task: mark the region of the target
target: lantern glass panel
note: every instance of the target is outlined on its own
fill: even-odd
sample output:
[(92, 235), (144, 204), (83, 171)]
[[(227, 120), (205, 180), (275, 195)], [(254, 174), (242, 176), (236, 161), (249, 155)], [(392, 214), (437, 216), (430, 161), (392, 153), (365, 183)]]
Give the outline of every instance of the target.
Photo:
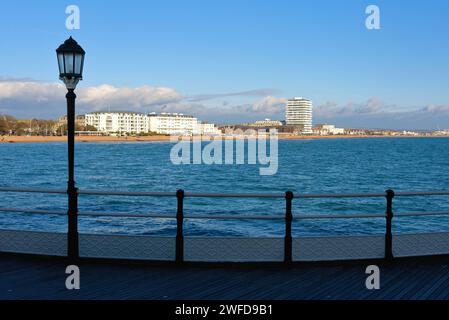
[(74, 73), (74, 54), (72, 53), (66, 53), (68, 52), (64, 53), (65, 63), (65, 74), (69, 75), (73, 75)]
[(74, 72), (77, 76), (81, 76), (82, 75), (83, 61), (83, 55), (81, 54), (75, 54), (75, 63)]
[(61, 52), (59, 55), (58, 53), (58, 58), (59, 72), (60, 74), (64, 74), (65, 73), (64, 62), (64, 56)]

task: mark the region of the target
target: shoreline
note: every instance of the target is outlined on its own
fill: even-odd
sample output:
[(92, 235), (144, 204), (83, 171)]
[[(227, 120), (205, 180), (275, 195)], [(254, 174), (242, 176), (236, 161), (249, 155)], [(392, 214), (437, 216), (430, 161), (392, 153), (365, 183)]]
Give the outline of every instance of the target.
[[(76, 136), (76, 142), (86, 143), (105, 142), (170, 142), (170, 136), (147, 136), (125, 137), (103, 136)], [(395, 136), (373, 135), (347, 135), (325, 136), (304, 136), (280, 135), (278, 140), (308, 140), (331, 139), (358, 139), (381, 138), (449, 138), (449, 136), (429, 136), (421, 135), (417, 136), (411, 135)], [(42, 143), (67, 142), (67, 137), (65, 136), (0, 136), (0, 144), (5, 143)], [(225, 137), (225, 139), (230, 139), (236, 137)]]

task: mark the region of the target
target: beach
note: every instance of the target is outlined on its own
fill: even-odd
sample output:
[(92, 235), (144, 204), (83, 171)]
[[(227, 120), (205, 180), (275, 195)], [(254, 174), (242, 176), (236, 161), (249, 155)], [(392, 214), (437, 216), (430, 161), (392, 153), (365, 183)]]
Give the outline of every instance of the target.
[[(76, 142), (86, 142), (84, 143), (93, 142), (166, 142), (170, 141), (170, 136), (157, 135), (159, 136), (135, 136), (127, 137), (105, 136), (76, 136)], [(277, 137), (281, 140), (300, 140), (323, 139), (343, 139), (366, 138), (417, 138), (424, 137), (428, 138), (431, 137), (438, 138), (449, 137), (447, 136), (434, 136), (422, 135), (418, 136), (412, 135), (390, 136), (386, 135), (345, 135), (323, 136), (306, 136), (284, 135), (281, 134)], [(0, 136), (0, 143), (34, 143), (57, 142), (67, 142), (67, 136)], [(222, 138), (226, 139), (235, 139), (236, 137), (227, 136)], [(194, 137), (195, 139), (200, 137)]]

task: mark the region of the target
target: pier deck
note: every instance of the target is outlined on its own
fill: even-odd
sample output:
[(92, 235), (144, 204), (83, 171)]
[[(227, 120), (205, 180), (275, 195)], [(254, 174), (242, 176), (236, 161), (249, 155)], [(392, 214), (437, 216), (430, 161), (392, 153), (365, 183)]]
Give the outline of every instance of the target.
[(367, 264), (347, 263), (339, 265), (296, 265), (289, 268), (278, 266), (188, 266), (132, 264), (86, 261), (79, 264), (81, 271), (81, 290), (68, 291), (65, 287), (65, 268), (68, 263), (63, 259), (52, 259), (28, 256), (0, 254), (0, 299), (130, 299), (181, 300), (212, 299), (216, 300), (241, 299), (251, 300), (256, 299), (294, 300), (299, 299), (449, 299), (449, 257), (445, 257), (399, 260), (392, 263), (380, 263), (381, 275), (381, 290), (370, 291), (365, 288), (366, 275), (365, 270)]

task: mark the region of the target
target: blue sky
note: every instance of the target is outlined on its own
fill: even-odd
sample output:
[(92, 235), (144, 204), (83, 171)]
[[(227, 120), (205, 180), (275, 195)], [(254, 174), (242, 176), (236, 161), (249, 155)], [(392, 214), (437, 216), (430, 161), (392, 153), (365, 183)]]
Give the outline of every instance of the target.
[[(286, 98), (304, 96), (314, 101), (316, 121), (330, 122), (345, 126), (420, 128), (449, 127), (449, 19), (449, 2), (444, 0), (422, 1), (297, 0), (257, 1), (186, 0), (182, 1), (31, 1), (18, 0), (0, 2), (0, 112), (25, 117), (56, 117), (63, 113), (62, 102), (54, 85), (58, 80), (54, 49), (71, 34), (87, 50), (85, 77), (79, 88), (80, 112), (107, 108), (134, 109), (142, 111), (185, 111), (210, 121), (223, 122), (247, 121), (267, 117), (282, 119), (282, 106)], [(65, 30), (65, 8), (72, 3), (81, 9), (81, 30)], [(370, 3), (380, 7), (381, 30), (365, 29), (365, 9)], [(113, 90), (116, 101), (105, 95)], [(40, 92), (39, 99), (31, 98), (36, 91)]]

